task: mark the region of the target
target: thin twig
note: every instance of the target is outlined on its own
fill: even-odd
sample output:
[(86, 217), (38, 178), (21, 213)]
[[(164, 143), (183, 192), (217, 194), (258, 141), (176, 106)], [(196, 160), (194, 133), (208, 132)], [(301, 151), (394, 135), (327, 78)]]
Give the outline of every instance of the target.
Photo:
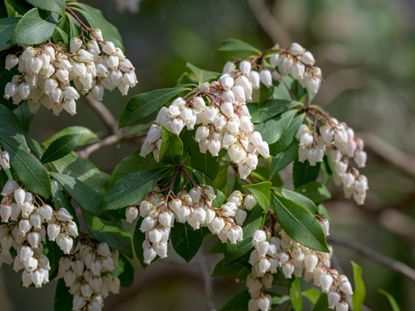
[(383, 266), (408, 278), (413, 282), (415, 282), (415, 270), (406, 264), (386, 256), (377, 252), (376, 251), (358, 243), (344, 240), (337, 238), (329, 237), (328, 241), (333, 244), (339, 246), (347, 248)]
[(83, 158), (88, 158), (91, 154), (104, 147), (115, 144), (123, 138), (116, 134), (112, 135), (108, 136), (101, 141), (92, 145), (89, 146), (83, 150), (79, 151), (78, 155)]
[(377, 136), (373, 134), (368, 133), (361, 136), (365, 139), (365, 145), (374, 153), (379, 157), (395, 166), (405, 173), (415, 179), (415, 157), (411, 156), (396, 148)]
[(87, 96), (87, 101), (92, 108), (95, 112), (102, 120), (110, 132), (111, 134), (115, 134), (117, 132), (117, 128), (118, 128), (116, 119), (114, 117), (108, 108), (101, 102), (88, 97)]
[(215, 311), (216, 309), (213, 297), (214, 297), (213, 293), (212, 282), (210, 272), (207, 263), (205, 255), (202, 249), (199, 253), (198, 257), (198, 261), (201, 274), (203, 278), (205, 292), (208, 305), (209, 309), (209, 311)]
[(279, 43), (284, 46), (288, 46), (290, 40), (288, 34), (284, 32), (282, 27), (274, 16), (271, 12), (270, 8), (268, 8), (264, 0), (248, 0), (248, 3), (257, 21), (263, 29), (268, 35), (274, 43)]

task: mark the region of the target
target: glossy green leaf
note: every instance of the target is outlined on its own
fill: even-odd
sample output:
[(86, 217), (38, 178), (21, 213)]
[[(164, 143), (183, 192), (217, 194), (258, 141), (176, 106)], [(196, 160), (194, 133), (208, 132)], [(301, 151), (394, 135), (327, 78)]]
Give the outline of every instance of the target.
[(7, 49), (13, 45), (12, 36), (17, 23), (19, 20), (19, 18), (11, 17), (7, 17), (5, 18), (1, 18), (0, 21), (0, 51)]
[(272, 157), (271, 168), (272, 166), (272, 172), (270, 178), (271, 179), (273, 175), (274, 175), (280, 171), (288, 165), (297, 159), (298, 155), (298, 145), (296, 142), (291, 144), (289, 148), (284, 152), (279, 153), (277, 156)]
[(41, 158), (41, 163), (47, 163), (52, 162), (61, 158), (65, 156), (75, 149), (78, 143), (79, 139), (78, 135), (69, 134), (67, 135), (61, 136), (55, 140), (51, 142), (51, 143), (47, 148), (43, 154)]
[(50, 38), (55, 31), (56, 25), (55, 21), (50, 12), (42, 11), (37, 8), (33, 8), (26, 13), (18, 22), (14, 30), (13, 37), (13, 42), (20, 45), (30, 45), (39, 44), (44, 42)]
[(251, 113), (252, 121), (255, 123), (259, 123), (264, 122), (278, 115), (294, 108), (300, 104), (295, 101), (280, 99), (269, 99), (262, 104), (257, 104), (255, 103), (247, 105)]
[(271, 155), (274, 155), (281, 152), (285, 151), (295, 140), (295, 136), (304, 120), (304, 114), (302, 113), (295, 116), (292, 121), (288, 128), (284, 131), (280, 138), (277, 142), (270, 146), (270, 151)]
[(89, 231), (96, 240), (106, 242), (109, 246), (118, 250), (122, 253), (129, 257), (132, 257), (132, 252), (131, 235), (127, 232), (122, 229), (120, 225), (114, 224), (112, 221), (110, 222), (88, 213), (84, 213), (84, 219)]
[(299, 188), (301, 186), (314, 181), (319, 177), (320, 171), (320, 163), (318, 163), (314, 166), (312, 166), (307, 162), (309, 161), (303, 162), (296, 161), (295, 163), (294, 161), (293, 172), (293, 180), (294, 186), (295, 188)]
[(401, 310), (398, 304), (395, 299), (391, 294), (386, 291), (382, 289), (378, 289), (378, 292), (387, 298), (388, 301), (392, 311), (399, 311)]
[(8, 12), (9, 16), (14, 16), (17, 12), (19, 15), (23, 15), (33, 7), (26, 2), (27, 1), (17, 0), (4, 0), (5, 5)]
[(72, 304), (73, 296), (69, 293), (68, 289), (65, 284), (65, 283), (62, 277), (58, 282), (56, 288), (55, 293), (54, 304), (54, 308), (55, 310), (64, 311), (72, 311)]
[(26, 101), (13, 110), (13, 113), (16, 117), (21, 127), (27, 135), (28, 131), (29, 133), (30, 125), (34, 115), (31, 112)]
[(160, 147), (160, 162), (171, 163), (178, 163), (182, 159), (183, 153), (183, 143), (180, 138), (180, 137), (167, 130), (166, 128), (162, 127), (162, 143)]
[(131, 263), (125, 256), (121, 255), (120, 256), (115, 270), (112, 274), (120, 279), (120, 283), (122, 287), (127, 287), (131, 286), (134, 280), (134, 269)]
[(186, 262), (190, 262), (193, 257), (195, 256), (202, 244), (203, 240), (207, 234), (206, 229), (201, 229), (195, 230), (187, 224), (176, 223), (171, 232), (171, 242), (174, 249)]
[(96, 133), (85, 127), (79, 126), (70, 126), (56, 133), (43, 142), (44, 145), (47, 146), (49, 145), (54, 141), (63, 136), (70, 135), (77, 135), (78, 137), (76, 147), (84, 146), (90, 144), (95, 143), (100, 140), (99, 139)]
[(291, 283), (289, 291), (291, 305), (294, 311), (302, 311), (303, 309), (302, 297), (301, 286), (301, 281), (299, 278), (295, 278)]
[(31, 192), (38, 194), (45, 198), (49, 197), (51, 193), (51, 185), (49, 176), (46, 170), (40, 161), (22, 147), (18, 147), (12, 154), (12, 159), (11, 164), (19, 179)]
[(219, 158), (212, 156), (209, 152), (201, 153), (198, 144), (193, 141), (188, 144), (185, 140), (184, 145), (189, 145), (189, 151), (191, 164), (193, 168), (198, 170), (203, 173), (211, 179), (214, 180), (218, 174), (219, 168)]
[(58, 13), (62, 15), (64, 13), (65, 9), (65, 0), (26, 0), (27, 2), (40, 9), (41, 9)]
[(314, 181), (303, 185), (296, 189), (296, 191), (302, 194), (307, 197), (314, 202), (317, 203), (327, 200), (331, 198), (331, 195), (327, 187), (323, 184), (319, 182)]
[(173, 88), (169, 88), (159, 89), (147, 92), (131, 97), (131, 98), (121, 114), (119, 125), (121, 127), (131, 126), (141, 122), (147, 122), (151, 120), (150, 117), (164, 105), (171, 100), (176, 97), (186, 92), (191, 91), (191, 88), (181, 87), (175, 87)]
[(259, 54), (261, 52), (260, 51), (251, 45), (247, 43), (237, 39), (228, 39), (224, 41), (223, 41), (217, 49), (217, 51), (224, 52), (229, 52), (242, 53), (245, 55), (255, 54)]
[(356, 263), (352, 261), (351, 263), (353, 268), (354, 289), (353, 298), (353, 310), (357, 311), (361, 311), (364, 304), (365, 299), (366, 295), (366, 288), (363, 279), (362, 272), (362, 268)]
[(313, 305), (317, 303), (318, 300), (321, 295), (321, 291), (315, 288), (311, 288), (302, 292), (302, 296), (308, 299)]
[(329, 311), (332, 309), (329, 309), (328, 304), (328, 299), (327, 294), (322, 293), (319, 298), (315, 304), (313, 308), (313, 311)]
[(284, 133), (285, 131), (290, 125), (297, 111), (292, 110), (286, 112), (275, 118), (269, 120), (263, 123), (256, 124), (255, 129), (261, 133), (262, 137), (268, 144), (272, 144), (278, 141)]
[(243, 311), (248, 310), (248, 304), (250, 299), (251, 299), (250, 295), (247, 290), (239, 293), (234, 296), (228, 301), (226, 303), (223, 307), (218, 310), (220, 311)]
[(108, 190), (105, 196), (102, 209), (105, 210), (112, 210), (122, 208), (131, 205), (139, 203), (144, 197), (154, 186), (158, 180), (166, 174), (166, 170), (156, 169), (150, 169), (152, 170), (147, 170), (130, 174), (116, 181)]
[(114, 43), (118, 47), (122, 49), (124, 48), (122, 38), (117, 28), (106, 19), (103, 15), (101, 11), (90, 6), (86, 4), (78, 2), (71, 2), (71, 8), (80, 13), (86, 20), (89, 25), (93, 28), (98, 28), (102, 30), (103, 36), (106, 41), (110, 41)]
[(293, 201), (302, 206), (306, 208), (315, 216), (318, 212), (318, 208), (314, 203), (314, 202), (307, 197), (295, 191), (290, 190), (286, 189), (281, 189), (281, 195), (282, 195), (286, 198)]
[(309, 209), (301, 205), (278, 194), (274, 194), (272, 197), (272, 206), (274, 209), (284, 230), (290, 237), (306, 247), (324, 252), (329, 252), (325, 237), (320, 223)]
[(136, 224), (135, 229), (133, 235), (133, 244), (136, 256), (140, 263), (143, 268), (147, 266), (144, 262), (143, 251), (143, 243), (145, 240), (145, 235), (140, 229), (142, 219), (139, 219)]
[(54, 173), (50, 173), (52, 177), (58, 181), (63, 187), (66, 192), (78, 203), (82, 210), (87, 211), (91, 213), (98, 213), (102, 200), (102, 195), (95, 189), (86, 184), (78, 179), (68, 175), (52, 172)]
[(258, 204), (266, 211), (268, 210), (271, 200), (271, 188), (272, 184), (268, 181), (265, 181), (260, 183), (243, 185), (243, 189), (245, 189), (252, 193), (256, 199)]
[(195, 66), (190, 63), (187, 63), (186, 66), (191, 72), (189, 76), (191, 80), (199, 84), (203, 83), (204, 82), (213, 80), (217, 79), (220, 75), (220, 73), (216, 72), (208, 71), (201, 69)]

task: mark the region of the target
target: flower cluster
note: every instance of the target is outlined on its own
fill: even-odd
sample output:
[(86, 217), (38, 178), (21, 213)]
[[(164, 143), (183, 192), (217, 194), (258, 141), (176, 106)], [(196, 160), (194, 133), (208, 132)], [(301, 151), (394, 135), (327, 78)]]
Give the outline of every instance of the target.
[[(294, 275), (298, 277), (304, 275), (305, 280), (309, 281), (313, 281), (315, 285), (320, 287), (323, 292), (327, 293), (328, 297), (329, 307), (338, 311), (348, 311), (353, 291), (350, 282), (346, 276), (338, 273), (338, 271), (330, 267), (330, 260), (331, 254), (316, 251), (303, 246), (290, 238), (281, 228), (279, 224), (276, 224), (272, 232), (260, 230), (256, 231), (253, 236), (253, 241), (254, 249), (251, 254), (249, 262), (252, 266), (251, 274), (247, 278), (247, 285), (251, 298), (249, 305), (249, 310), (254, 311), (258, 310), (267, 311), (271, 309), (271, 296), (266, 294), (264, 290), (272, 287), (273, 279), (273, 274), (281, 272), (285, 278), (290, 278)], [(322, 223), (323, 231), (328, 235), (328, 221), (323, 218)]]
[[(322, 161), (325, 154), (330, 155), (334, 165), (334, 179), (336, 183), (342, 185), (346, 198), (353, 197), (358, 204), (363, 204), (365, 200), (368, 184), (366, 176), (360, 174), (358, 168), (364, 167), (366, 163), (367, 153), (363, 150), (364, 146), (363, 140), (355, 135), (353, 130), (344, 123), (341, 123), (334, 118), (326, 116), (325, 120), (321, 126), (317, 129), (313, 129), (305, 124), (301, 126), (296, 135), (299, 142), (299, 161), (303, 162), (307, 159), (311, 166)], [(357, 168), (353, 166), (353, 161)]]
[[(173, 226), (175, 221), (188, 224), (194, 229), (198, 229), (202, 227), (207, 227), (213, 234), (217, 235), (222, 242), (229, 242), (234, 244), (242, 240), (243, 234), (241, 226), (245, 219), (247, 214), (246, 210), (252, 209), (256, 204), (255, 198), (251, 195), (244, 195), (238, 191), (233, 192), (224, 204), (217, 208), (212, 206), (215, 195), (213, 188), (209, 186), (201, 187), (197, 186), (188, 191), (182, 191), (173, 197), (167, 197), (160, 193), (158, 189), (148, 194), (145, 199), (140, 204), (139, 209), (139, 213), (143, 220), (140, 226), (140, 230), (145, 233), (145, 241), (143, 242), (144, 256), (145, 263), (149, 264), (158, 256), (162, 258), (167, 257), (167, 250), (170, 232)], [(131, 223), (138, 215), (138, 211), (136, 207), (129, 207), (126, 211), (126, 218)]]
[(86, 94), (96, 100), (102, 100), (104, 93), (104, 89), (113, 90), (118, 87), (122, 95), (126, 95), (130, 87), (134, 87), (137, 82), (134, 67), (121, 50), (109, 41), (104, 41), (100, 29), (95, 29), (92, 33), (92, 39), (85, 43), (79, 38), (71, 38), (69, 52), (63, 48), (49, 43), (36, 47), (26, 47), (20, 55), (10, 54), (6, 57), (6, 69), (10, 70), (17, 66), (20, 74), (13, 76), (12, 80), (6, 84), (4, 96), (7, 100), (11, 97), (15, 105), (26, 99), (32, 112), (36, 112), (42, 105), (52, 110), (55, 115), (59, 115), (63, 109), (72, 115), (76, 115), (76, 100), (80, 99), (80, 94)]
[(299, 81), (302, 86), (308, 89), (314, 94), (318, 92), (322, 79), (322, 73), (319, 67), (314, 66), (315, 60), (312, 54), (297, 43), (292, 43), (290, 47), (286, 49), (280, 49), (278, 53), (271, 55), (270, 60), (270, 64), (274, 67), (278, 67), (281, 74), (291, 74), (292, 77)]
[(137, 13), (139, 10), (140, 4), (140, 0), (116, 0), (116, 2), (117, 10), (120, 12), (124, 12), (126, 11), (132, 13)]
[(141, 148), (141, 155), (145, 156), (152, 152), (157, 161), (161, 143), (161, 126), (165, 127), (174, 134), (179, 135), (184, 128), (191, 130), (197, 125), (195, 139), (202, 153), (208, 152), (217, 157), (221, 149), (227, 150), (228, 155), (233, 163), (237, 164), (240, 177), (244, 179), (257, 167), (259, 154), (265, 158), (269, 158), (269, 147), (259, 132), (255, 131), (246, 102), (252, 99), (253, 90), (258, 89), (261, 82), (268, 87), (272, 86), (272, 76), (270, 70), (264, 69), (260, 72), (253, 70), (251, 62), (245, 60), (240, 62), (238, 69), (235, 63), (229, 62), (225, 65), (223, 73), (217, 81), (202, 84), (189, 99), (176, 98), (169, 107), (162, 107), (156, 118), (156, 124), (152, 126)]
[(105, 243), (97, 243), (89, 241), (86, 243), (78, 243), (73, 253), (69, 256), (62, 257), (59, 264), (59, 276), (64, 278), (65, 286), (69, 288), (69, 292), (73, 295), (73, 301), (72, 306), (73, 310), (80, 310), (97, 311), (102, 310), (104, 303), (104, 298), (111, 293), (118, 294), (120, 286), (120, 280), (111, 273), (114, 271), (118, 261), (118, 251), (111, 252), (109, 246)]
[(48, 259), (43, 253), (43, 248), (47, 236), (50, 241), (55, 241), (59, 247), (65, 254), (69, 254), (73, 245), (73, 238), (78, 237), (78, 228), (72, 217), (66, 209), (62, 208), (56, 211), (53, 210), (51, 206), (42, 203), (38, 204), (37, 200), (33, 194), (25, 191), (13, 180), (9, 180), (5, 185), (1, 193), (3, 197), (0, 206), (0, 215), (1, 219), (4, 224), (0, 225), (0, 246), (1, 244), (0, 264), (5, 263), (10, 265), (13, 261), (12, 251), (17, 254), (14, 259), (14, 269), (18, 271), (23, 269), (22, 278), (23, 286), (29, 286), (33, 283), (36, 287), (40, 287), (49, 281), (49, 272), (50, 268)]

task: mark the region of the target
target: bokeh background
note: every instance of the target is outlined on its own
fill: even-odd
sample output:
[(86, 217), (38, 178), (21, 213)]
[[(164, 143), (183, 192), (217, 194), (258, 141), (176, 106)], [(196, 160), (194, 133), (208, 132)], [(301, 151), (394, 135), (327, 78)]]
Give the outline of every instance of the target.
[[(219, 70), (225, 59), (213, 52), (221, 41), (231, 37), (246, 41), (260, 48), (270, 47), (277, 38), (283, 47), (292, 41), (299, 42), (312, 51), (324, 73), (325, 80), (316, 101), (335, 116), (349, 124), (366, 139), (369, 153), (368, 166), (365, 172), (371, 184), (366, 207), (357, 207), (350, 201), (344, 200), (342, 194), (333, 187), (333, 198), (326, 204), (332, 217), (332, 236), (344, 241), (356, 242), (414, 267), (415, 223), (415, 124), (412, 120), (415, 116), (415, 1), (409, 0), (214, 0), (143, 0), (139, 12), (135, 14), (117, 12), (115, 0), (84, 1), (102, 10), (107, 18), (117, 26), (124, 38), (128, 56), (136, 66), (140, 83), (133, 93), (173, 85), (185, 67), (186, 61), (210, 70)], [(188, 265), (174, 255), (144, 270), (138, 268), (133, 286), (106, 300), (106, 310), (119, 311), (169, 311), (212, 310), (212, 301), (218, 308), (244, 285), (231, 278), (210, 279), (206, 277), (220, 258), (208, 253), (210, 241), (206, 241), (202, 252)], [(362, 265), (367, 288), (367, 310), (391, 310), (385, 298), (376, 292), (380, 287), (388, 291), (397, 299), (402, 310), (415, 310), (415, 283), (400, 275), (347, 248), (334, 245), (336, 267), (351, 276), (351, 259)], [(53, 310), (54, 282), (39, 290), (19, 288), (19, 276), (7, 266), (1, 269), (0, 294), (0, 310)], [(63, 114), (57, 119), (45, 110), (35, 116), (31, 134), (38, 139), (45, 139), (58, 130), (76, 123), (92, 128), (105, 137), (106, 129), (88, 105), (80, 105), (76, 119)], [(137, 147), (131, 143), (103, 149), (92, 156), (92, 160), (102, 169), (109, 172), (118, 161)], [(128, 99), (115, 94), (106, 94), (105, 103), (117, 117)]]

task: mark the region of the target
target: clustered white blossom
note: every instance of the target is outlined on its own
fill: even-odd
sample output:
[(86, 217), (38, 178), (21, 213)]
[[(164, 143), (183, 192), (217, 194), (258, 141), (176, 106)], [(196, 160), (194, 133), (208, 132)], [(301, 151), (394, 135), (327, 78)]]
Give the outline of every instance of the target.
[(299, 81), (302, 86), (308, 89), (314, 94), (318, 92), (322, 79), (322, 73), (320, 67), (314, 66), (315, 60), (313, 55), (299, 44), (297, 43), (292, 43), (290, 47), (286, 49), (280, 49), (278, 53), (272, 54), (269, 60), (271, 65), (274, 67), (278, 67), (281, 74), (290, 74), (295, 79)]
[(255, 131), (246, 102), (252, 99), (253, 91), (259, 88), (261, 82), (268, 87), (272, 86), (272, 78), (270, 70), (264, 69), (259, 72), (253, 69), (250, 61), (245, 60), (240, 62), (238, 69), (235, 63), (229, 61), (225, 66), (222, 75), (218, 80), (210, 83), (205, 82), (199, 89), (195, 90), (195, 94), (186, 100), (181, 97), (175, 99), (169, 107), (162, 107), (157, 116), (155, 125), (151, 127), (141, 149), (141, 155), (145, 156), (152, 152), (156, 160), (158, 161), (161, 143), (161, 126), (165, 127), (174, 134), (179, 135), (184, 128), (191, 130), (198, 126), (195, 135), (195, 141), (199, 143), (200, 152), (204, 153), (208, 151), (214, 156), (218, 156), (221, 149), (225, 149), (233, 163), (237, 164), (240, 177), (244, 179), (257, 167), (259, 154), (265, 158), (269, 158), (269, 147), (259, 132)]
[[(0, 224), (0, 264), (10, 264), (14, 262), (14, 270), (19, 271), (23, 269), (22, 278), (23, 286), (28, 287), (33, 283), (37, 288), (49, 282), (49, 273), (50, 267), (48, 258), (43, 253), (43, 249), (47, 236), (50, 241), (55, 241), (59, 247), (65, 254), (69, 254), (73, 245), (73, 239), (78, 236), (78, 230), (77, 226), (69, 212), (64, 208), (54, 211), (52, 207), (46, 204), (39, 204), (33, 194), (22, 189), (18, 185), (13, 179), (6, 182), (1, 194), (3, 197), (0, 206), (0, 215), (1, 219), (4, 224)], [(12, 249), (17, 254), (13, 261)]]
[[(238, 191), (233, 192), (228, 198), (226, 203), (222, 204), (219, 208), (215, 208), (211, 205), (216, 196), (212, 187), (208, 186), (201, 187), (197, 186), (188, 191), (180, 191), (175, 197), (169, 198), (160, 193), (158, 189), (148, 194), (144, 200), (139, 204), (139, 213), (143, 220), (140, 226), (140, 230), (145, 233), (145, 241), (143, 242), (144, 256), (144, 260), (146, 264), (150, 264), (157, 256), (163, 258), (167, 257), (168, 243), (171, 229), (176, 221), (189, 224), (195, 230), (205, 226), (224, 243), (227, 242), (234, 244), (242, 240), (243, 236), (243, 232), (241, 226), (245, 220), (247, 214), (246, 210), (251, 210), (256, 204), (255, 198), (251, 195), (245, 195)], [(129, 207), (126, 211), (126, 215), (127, 221), (132, 222), (138, 217), (138, 211), (136, 207)]]
[(69, 288), (69, 292), (73, 295), (72, 310), (98, 311), (102, 310), (104, 303), (104, 298), (111, 293), (115, 294), (119, 293), (120, 281), (116, 276), (112, 275), (118, 262), (118, 251), (111, 252), (109, 246), (103, 242), (98, 244), (94, 242), (88, 241), (88, 243), (79, 242), (74, 251), (70, 256), (65, 256), (60, 259), (59, 268), (59, 276), (63, 278), (65, 285)]
[[(268, 231), (258, 230), (253, 235), (253, 240), (254, 249), (251, 254), (249, 261), (252, 266), (252, 270), (250, 274), (247, 278), (247, 285), (251, 298), (249, 305), (249, 311), (266, 311), (271, 310), (271, 296), (266, 293), (266, 289), (272, 288), (273, 278), (273, 274), (282, 273), (285, 278), (290, 278), (294, 275), (298, 277), (303, 276), (306, 281), (313, 281), (316, 286), (320, 287), (322, 291), (328, 295), (328, 303), (330, 308), (339, 311), (347, 311), (352, 298), (353, 292), (351, 284), (346, 276), (340, 273), (336, 270), (330, 267), (330, 261), (331, 253), (325, 253), (316, 251), (308, 248), (291, 239), (282, 229), (279, 224), (276, 224), (272, 232)], [(321, 219), (324, 234), (328, 235), (329, 225), (327, 219)]]
[[(305, 124), (301, 126), (296, 135), (299, 142), (299, 161), (303, 162), (307, 159), (311, 166), (322, 161), (325, 154), (330, 155), (334, 165), (334, 181), (338, 184), (343, 186), (344, 193), (347, 198), (353, 197), (358, 204), (363, 204), (365, 200), (368, 187), (368, 182), (366, 176), (362, 175), (357, 168), (362, 168), (366, 165), (367, 153), (363, 150), (364, 146), (363, 140), (355, 135), (353, 130), (344, 123), (341, 123), (334, 118), (330, 117), (317, 129), (314, 129)], [(354, 167), (352, 161), (358, 167)]]
[(137, 83), (134, 67), (126, 57), (121, 49), (116, 47), (113, 42), (103, 40), (101, 30), (95, 28), (91, 33), (92, 39), (86, 42), (78, 38), (72, 38), (70, 42), (70, 52), (63, 48), (49, 43), (35, 47), (26, 47), (20, 55), (11, 54), (7, 55), (5, 67), (8, 71), (17, 66), (20, 74), (13, 76), (12, 80), (6, 84), (4, 95), (6, 99), (12, 98), (14, 104), (19, 104), (22, 100), (27, 100), (30, 108), (34, 114), (42, 105), (52, 110), (55, 115), (59, 115), (63, 109), (72, 115), (76, 115), (76, 101), (80, 98), (80, 94), (88, 95), (92, 98), (99, 101), (103, 100), (104, 89), (113, 90), (117, 87), (122, 95), (126, 95), (130, 87), (134, 87)]
[(124, 12), (126, 11), (132, 13), (136, 13), (139, 11), (140, 5), (141, 0), (116, 0), (116, 2), (117, 10), (120, 12)]

